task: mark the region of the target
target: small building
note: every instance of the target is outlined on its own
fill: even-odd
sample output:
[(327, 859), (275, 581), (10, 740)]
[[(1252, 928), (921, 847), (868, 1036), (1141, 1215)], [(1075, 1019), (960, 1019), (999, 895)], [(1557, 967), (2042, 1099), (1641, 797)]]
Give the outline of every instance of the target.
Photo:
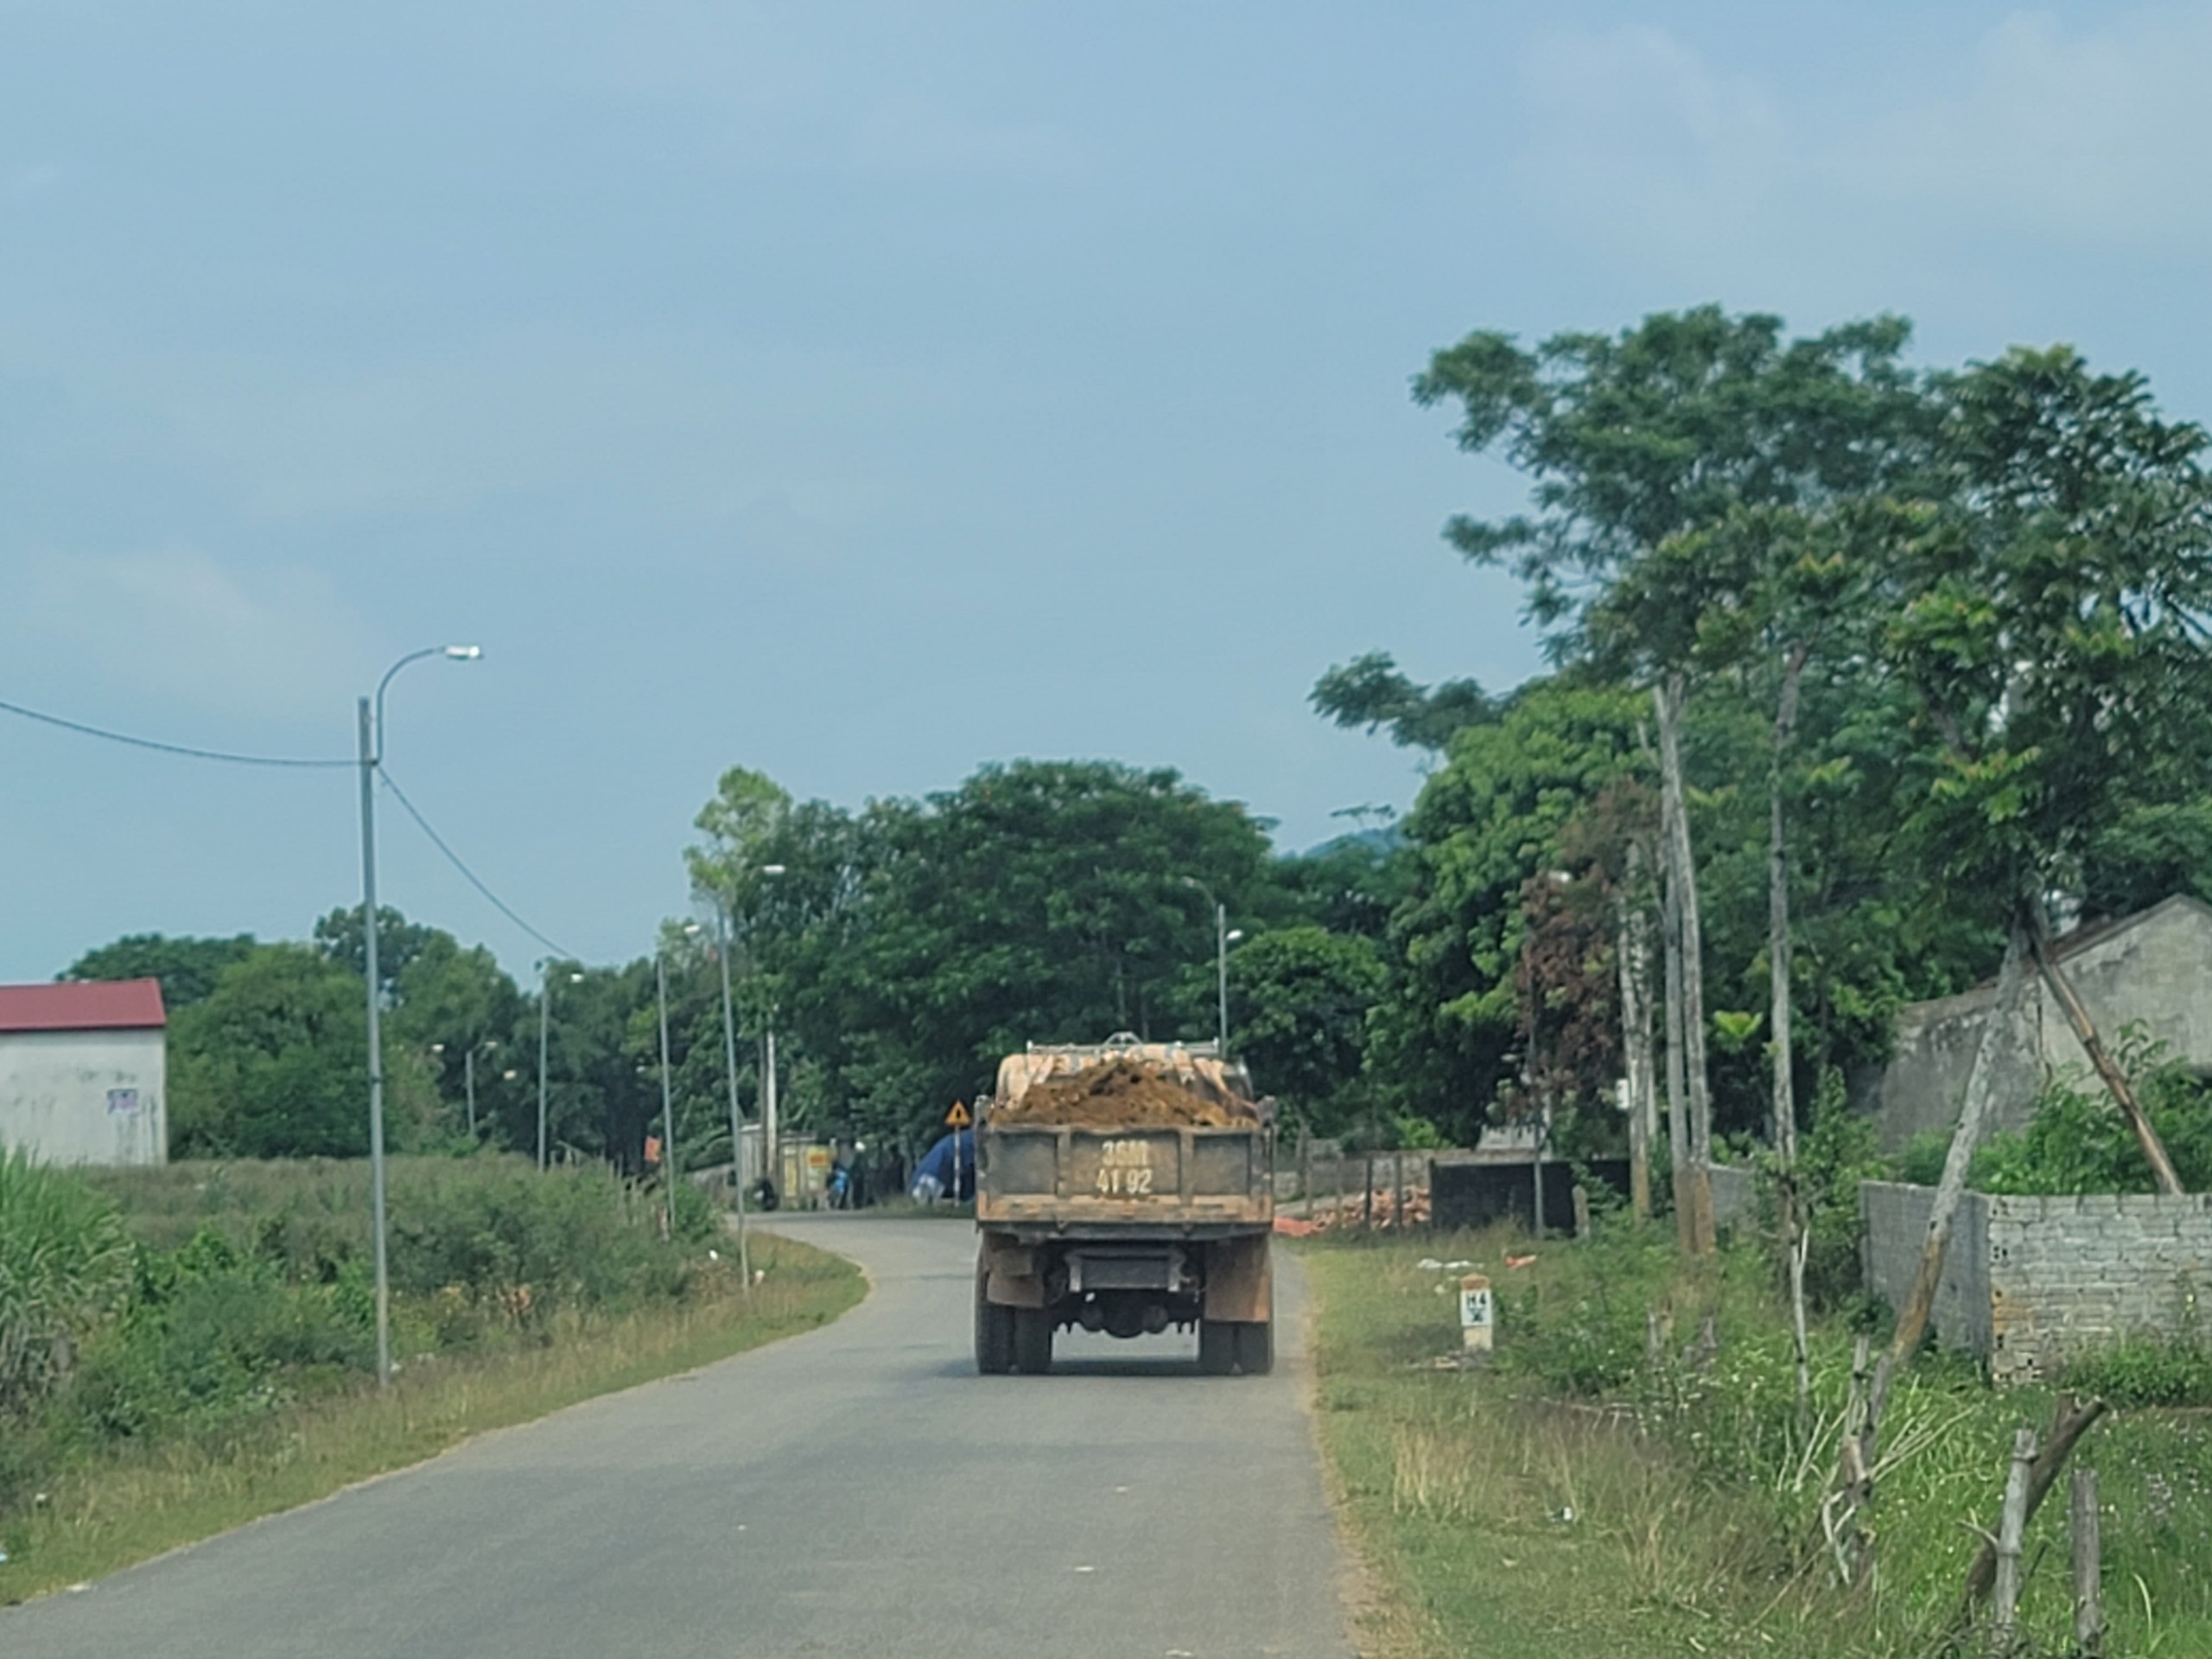
[(167, 1162), (166, 1015), (158, 980), (150, 979), (0, 986), (0, 1147), (24, 1149), (40, 1161), (62, 1164), (158, 1165)]
[[(2212, 1071), (2212, 906), (2183, 894), (2133, 915), (2079, 929), (2057, 941), (2052, 953), (2110, 1048), (2126, 1027), (2136, 1024), (2165, 1046), (2167, 1058)], [(1867, 1094), (1884, 1145), (1895, 1149), (1924, 1130), (1949, 1131), (1956, 1123), (1980, 1035), (1996, 1002), (1993, 981), (1951, 998), (1908, 1006), (1897, 1017), (1894, 1055)], [(2016, 1028), (1996, 1048), (1989, 1128), (2024, 1128), (2044, 1083), (2062, 1071), (2088, 1069), (2088, 1060), (2068, 1020), (2029, 963)]]

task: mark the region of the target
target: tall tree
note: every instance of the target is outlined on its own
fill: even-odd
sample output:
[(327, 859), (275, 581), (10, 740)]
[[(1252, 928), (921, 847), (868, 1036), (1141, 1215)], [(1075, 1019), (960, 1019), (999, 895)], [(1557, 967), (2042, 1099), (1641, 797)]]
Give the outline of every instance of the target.
[(153, 977), (161, 982), (165, 1007), (172, 1014), (211, 995), (224, 969), (250, 956), (257, 944), (251, 934), (226, 938), (170, 937), (149, 933), (127, 936), (84, 953), (58, 977), (70, 981), (110, 981)]
[(1457, 439), (1470, 452), (1497, 449), (1534, 480), (1536, 514), (1494, 522), (1454, 518), (1446, 534), (1470, 558), (1510, 567), (1527, 584), (1531, 614), (1551, 629), (1554, 652), (1596, 652), (1652, 680), (1660, 757), (1669, 924), (1680, 929), (1681, 1023), (1691, 1124), (1693, 1247), (1710, 1244), (1701, 1174), (1710, 1158), (1712, 1120), (1705, 1042), (1701, 912), (1679, 741), (1705, 604), (1696, 590), (1646, 579), (1669, 547), (1748, 508), (1809, 504), (1878, 483), (1890, 460), (1887, 423), (1909, 407), (1910, 377), (1898, 365), (1909, 330), (1896, 318), (1850, 324), (1808, 339), (1785, 340), (1779, 319), (1702, 309), (1654, 316), (1616, 336), (1564, 334), (1527, 351), (1504, 334), (1480, 333), (1436, 355), (1414, 387), (1421, 402), (1458, 401), (1465, 412)]

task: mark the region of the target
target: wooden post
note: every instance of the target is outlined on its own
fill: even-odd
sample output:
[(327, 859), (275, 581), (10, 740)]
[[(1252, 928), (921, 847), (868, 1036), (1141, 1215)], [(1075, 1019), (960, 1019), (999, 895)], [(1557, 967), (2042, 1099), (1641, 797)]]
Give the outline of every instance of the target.
[(1363, 1225), (1366, 1230), (1372, 1231), (1374, 1224), (1375, 1173), (1375, 1160), (1373, 1153), (1371, 1149), (1364, 1154)]
[(2001, 1655), (2012, 1650), (2021, 1580), (2021, 1555), (2027, 1515), (2030, 1471), (2036, 1452), (2035, 1431), (2024, 1427), (2016, 1432), (2005, 1485), (1995, 1549), (1994, 1591), (1992, 1612), (1993, 1651)]
[(1571, 1191), (1576, 1237), (1587, 1239), (1591, 1233), (1591, 1212), (1587, 1193), (1584, 1186), (1578, 1183)]
[(1313, 1212), (1312, 1158), (1312, 1135), (1309, 1128), (1302, 1127), (1299, 1144), (1299, 1193), (1306, 1217), (1310, 1220)]
[(1391, 1222), (1394, 1231), (1402, 1234), (1404, 1230), (1404, 1160), (1402, 1149), (1393, 1153)]
[(2038, 911), (2032, 942), (2035, 957), (2041, 977), (2059, 1002), (2081, 1045), (2114, 1099), (2145, 1154), (2162, 1193), (2179, 1196), (2184, 1190), (2164, 1146), (2135, 1096), (2129, 1080), (2107, 1050), (2086, 1008), (2047, 949), (2043, 934), (2042, 918)]
[(2076, 1652), (2091, 1659), (2101, 1654), (2103, 1631), (2101, 1601), (2101, 1515), (2096, 1471), (2093, 1468), (2075, 1467), (2070, 1475), (2070, 1526), (2074, 1595), (2074, 1636)]
[(1348, 1221), (1345, 1202), (1344, 1178), (1345, 1174), (1344, 1153), (1339, 1142), (1334, 1160), (1335, 1203), (1333, 1218), (1335, 1224), (1340, 1229), (1345, 1226)]
[[(2025, 1518), (2031, 1520), (2056, 1483), (2056, 1478), (2080, 1438), (2106, 1413), (2106, 1402), (2094, 1397), (2083, 1401), (2071, 1395), (2061, 1395), (2055, 1408), (2052, 1423), (2029, 1474)], [(1962, 1622), (1970, 1622), (1974, 1608), (1990, 1594), (1996, 1568), (1996, 1551), (1986, 1539), (1969, 1568)]]

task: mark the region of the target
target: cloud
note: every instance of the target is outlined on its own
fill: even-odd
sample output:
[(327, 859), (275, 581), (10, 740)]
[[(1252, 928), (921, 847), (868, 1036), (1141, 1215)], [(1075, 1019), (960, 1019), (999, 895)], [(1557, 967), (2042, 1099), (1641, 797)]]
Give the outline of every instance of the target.
[(1944, 92), (1854, 106), (1804, 99), (1717, 63), (1660, 28), (1551, 35), (1531, 47), (1520, 66), (1529, 137), (1515, 164), (1517, 181), (1537, 210), (1609, 246), (1703, 275), (1721, 270), (1752, 280), (1780, 268), (1907, 261), (1964, 238), (2014, 237), (2058, 247), (2157, 251), (2202, 248), (2212, 236), (2212, 178), (2200, 159), (2212, 146), (2212, 105), (2200, 86), (2212, 57), (2212, 4), (2131, 11), (2096, 28), (2070, 32), (2049, 13), (2017, 12), (1980, 35), (1953, 73), (1927, 64)]
[(2202, 86), (2212, 60), (2212, 6), (2129, 13), (2105, 29), (2069, 35), (2049, 13), (2016, 13), (1981, 38), (1959, 92), (1878, 114), (1827, 167), (1841, 186), (1861, 169), (1869, 194), (1878, 201), (1959, 216), (1971, 228), (2001, 228), (2069, 241), (2161, 245), (2203, 243), (2212, 187), (2202, 158), (2212, 145), (2212, 104)]
[(118, 555), (44, 554), (33, 556), (22, 603), (11, 620), (37, 641), (47, 657), (66, 657), (114, 683), (213, 712), (287, 719), (302, 705), (341, 709), (366, 652), (364, 631), (324, 575), (300, 568), (258, 569), (245, 576), (195, 547), (174, 547)]

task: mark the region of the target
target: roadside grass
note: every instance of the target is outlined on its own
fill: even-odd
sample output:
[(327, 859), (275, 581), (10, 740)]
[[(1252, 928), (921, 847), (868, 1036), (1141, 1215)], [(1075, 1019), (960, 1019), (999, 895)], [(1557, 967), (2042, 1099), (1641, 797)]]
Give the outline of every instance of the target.
[(434, 1456), (478, 1433), (537, 1419), (591, 1397), (690, 1370), (830, 1321), (861, 1300), (863, 1281), (851, 1262), (796, 1241), (756, 1233), (750, 1249), (759, 1281), (747, 1299), (732, 1268), (702, 1277), (683, 1302), (646, 1306), (618, 1314), (563, 1311), (551, 1321), (542, 1343), (489, 1352), (419, 1358), (404, 1364), (388, 1393), (355, 1381), (249, 1421), (200, 1434), (101, 1450), (58, 1471), (25, 1512), (1, 1519), (0, 1604), (14, 1603), (85, 1580)]
[[(1349, 1526), (1383, 1594), (1366, 1637), (1389, 1659), (1479, 1652), (1490, 1659), (1683, 1654), (1793, 1654), (1896, 1659), (1941, 1651), (1981, 1526), (1993, 1526), (2012, 1429), (2049, 1423), (2053, 1397), (2041, 1390), (1990, 1391), (1973, 1368), (1942, 1355), (1924, 1357), (1893, 1394), (1885, 1446), (1902, 1453), (1877, 1492), (1874, 1580), (1847, 1592), (1834, 1586), (1818, 1522), (1848, 1376), (1851, 1333), (1834, 1323), (1816, 1330), (1813, 1421), (1799, 1425), (1784, 1311), (1758, 1253), (1738, 1248), (1699, 1265), (1680, 1261), (1667, 1235), (1614, 1224), (1592, 1240), (1529, 1245), (1500, 1232), (1397, 1240), (1323, 1239), (1300, 1247), (1316, 1294), (1317, 1417)], [(2102, 1480), (2108, 1656), (2212, 1654), (2212, 1416), (2200, 1411), (2114, 1411), (2076, 1450)], [(2071, 1612), (2063, 1488), (2030, 1528), (2022, 1652), (2061, 1653)], [(1491, 1275), (1500, 1310), (1497, 1363), (1482, 1373), (1427, 1368), (1459, 1347), (1453, 1282), (1468, 1269)], [(1662, 1361), (1650, 1363), (1647, 1312), (1661, 1317)], [(1523, 1268), (1503, 1267), (1508, 1249), (1536, 1255)], [(1422, 1259), (1472, 1262), (1474, 1268), (1420, 1268)], [(1706, 1357), (1700, 1332), (1709, 1313), (1716, 1342)]]

